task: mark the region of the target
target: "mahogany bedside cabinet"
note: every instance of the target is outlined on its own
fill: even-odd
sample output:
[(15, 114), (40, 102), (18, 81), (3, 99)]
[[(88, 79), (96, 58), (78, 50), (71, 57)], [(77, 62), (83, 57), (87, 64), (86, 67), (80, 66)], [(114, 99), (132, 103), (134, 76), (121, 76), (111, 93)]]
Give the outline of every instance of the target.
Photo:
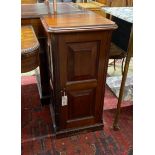
[(47, 34), (49, 42), (48, 58), (49, 64), (50, 76), (51, 74), (50, 81), (51, 87), (53, 94), (53, 103), (52, 101), (53, 109), (53, 114), (55, 118), (56, 126), (56, 137), (63, 137), (74, 134), (80, 132), (84, 132), (98, 130), (103, 129), (103, 108), (106, 76), (107, 72), (109, 53), (112, 31), (117, 28), (117, 25), (113, 22), (101, 16), (90, 11), (85, 11), (80, 13), (65, 14), (61, 14), (47, 15), (40, 18)]

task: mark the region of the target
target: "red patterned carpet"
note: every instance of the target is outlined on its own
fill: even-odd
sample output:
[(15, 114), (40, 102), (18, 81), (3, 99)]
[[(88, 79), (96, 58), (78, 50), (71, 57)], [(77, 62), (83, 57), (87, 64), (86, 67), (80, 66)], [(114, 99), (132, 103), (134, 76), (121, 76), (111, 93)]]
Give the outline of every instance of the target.
[[(117, 98), (112, 92), (108, 86), (106, 88), (105, 95), (104, 110), (115, 109), (117, 107), (117, 103), (118, 99)], [(121, 107), (133, 106), (132, 105), (132, 101), (123, 101), (121, 105)]]
[[(113, 108), (117, 101), (117, 100), (110, 91), (106, 89), (105, 103), (106, 109), (112, 109), (110, 110), (105, 110), (103, 115), (104, 119), (104, 129), (101, 131), (91, 132), (87, 133), (83, 133), (69, 137), (65, 138), (59, 139), (54, 140), (51, 130), (51, 124), (52, 120), (51, 120), (49, 107), (47, 106), (42, 107), (39, 100), (39, 96), (36, 83), (36, 80), (34, 76), (28, 77), (22, 77), (22, 82), (21, 91), (22, 89), (21, 98), (21, 102), (22, 106), (21, 111), (22, 116), (21, 121), (21, 125), (22, 135), (21, 139), (22, 155), (53, 155), (55, 150), (55, 155), (132, 155), (132, 130), (133, 132), (132, 123), (132, 106), (128, 106), (123, 108), (122, 109), (120, 120), (120, 124), (121, 130), (119, 131), (112, 131), (111, 126), (113, 121), (114, 115), (115, 110), (111, 108)], [(130, 105), (129, 103), (123, 105)]]

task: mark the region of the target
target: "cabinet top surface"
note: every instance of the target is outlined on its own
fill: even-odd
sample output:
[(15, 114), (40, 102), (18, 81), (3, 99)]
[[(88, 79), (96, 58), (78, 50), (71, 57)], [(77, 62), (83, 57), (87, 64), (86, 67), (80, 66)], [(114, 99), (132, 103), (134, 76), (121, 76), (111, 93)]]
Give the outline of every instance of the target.
[(43, 16), (41, 19), (42, 22), (46, 30), (46, 31), (51, 32), (59, 33), (60, 32), (77, 31), (95, 30), (110, 29), (116, 29), (117, 27), (117, 26), (114, 22), (107, 19), (103, 17), (92, 12), (87, 12), (86, 10), (86, 12), (75, 14), (61, 14), (48, 16)]
[(30, 52), (32, 52), (38, 48), (39, 47), (39, 43), (37, 39), (33, 29), (32, 26), (22, 26), (21, 29), (21, 54), (26, 54)]
[[(50, 3), (48, 7), (45, 3), (37, 3), (35, 4), (22, 4), (21, 7), (21, 18), (40, 18), (42, 15), (53, 14), (53, 3)], [(57, 3), (57, 14), (67, 14), (79, 12), (83, 12), (83, 10), (82, 10), (77, 7), (72, 3), (63, 3), (59, 2), (61, 3)]]

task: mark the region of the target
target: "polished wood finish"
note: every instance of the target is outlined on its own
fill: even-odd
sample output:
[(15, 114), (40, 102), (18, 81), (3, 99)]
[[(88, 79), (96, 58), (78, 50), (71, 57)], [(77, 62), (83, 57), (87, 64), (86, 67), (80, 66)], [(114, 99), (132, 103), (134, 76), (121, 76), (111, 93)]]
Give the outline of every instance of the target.
[(101, 3), (92, 1), (93, 2), (83, 3), (76, 3), (76, 5), (80, 8), (92, 11), (104, 17), (105, 17), (106, 14), (101, 10), (101, 7), (107, 6), (106, 5)]
[(41, 20), (43, 24), (46, 31), (49, 32), (57, 33), (68, 32), (75, 32), (86, 31), (103, 30), (112, 29), (116, 29), (117, 27), (113, 22), (107, 19), (93, 13), (89, 12), (84, 12), (86, 13), (76, 14), (64, 14), (47, 16), (41, 17)]
[[(49, 8), (45, 3), (38, 3), (34, 4), (22, 4), (21, 7), (21, 24), (24, 25), (32, 25), (33, 27), (37, 37), (40, 43), (39, 59), (40, 61), (40, 78), (38, 78), (40, 82), (39, 86), (40, 90), (40, 96), (42, 104), (49, 104), (50, 102), (50, 98), (51, 94), (50, 89), (50, 84), (48, 67), (47, 60), (47, 55), (48, 53), (46, 52), (47, 48), (47, 42), (46, 33), (40, 20), (40, 17), (44, 15), (48, 15), (53, 14), (53, 7), (52, 3), (49, 4)], [(59, 14), (63, 14), (80, 13), (85, 12), (75, 7), (73, 3), (58, 3), (57, 6), (57, 13)]]
[(99, 3), (107, 5), (108, 1), (109, 0), (96, 0), (96, 2), (100, 2)]
[(28, 5), (22, 4), (21, 7), (21, 16), (23, 20), (25, 18), (28, 19), (40, 18), (41, 15), (45, 15), (48, 14), (48, 10), (47, 6), (43, 3), (38, 3), (36, 4), (26, 4)]
[[(28, 21), (36, 26), (35, 30), (40, 42), (40, 47), (42, 54), (40, 54), (40, 65), (44, 66), (41, 71), (41, 80), (45, 81), (41, 85), (43, 91), (45, 92), (44, 97), (50, 93), (50, 97), (52, 101), (51, 107), (52, 111), (52, 115), (55, 120), (57, 136), (62, 136), (85, 130), (90, 131), (103, 128), (102, 114), (103, 110), (104, 94), (109, 52), (112, 31), (117, 28), (115, 23), (103, 17), (88, 11), (77, 8), (76, 4), (69, 3), (58, 3), (57, 14), (53, 14), (52, 5), (48, 9), (45, 4), (27, 5), (22, 6), (22, 21), (24, 25)], [(62, 106), (62, 95), (66, 95), (68, 99), (67, 105)], [(37, 24), (41, 26), (39, 27), (37, 32)], [(38, 23), (40, 18), (42, 24)]]
[[(110, 2), (112, 7), (125, 7), (125, 6), (133, 6), (133, 0), (107, 0), (107, 3), (109, 3), (110, 4)], [(98, 0), (97, 0), (98, 1)], [(100, 1), (100, 0), (99, 1)], [(108, 6), (109, 6), (109, 5)]]
[(22, 54), (26, 54), (32, 52), (37, 49), (38, 49), (39, 45), (39, 43), (37, 39), (33, 29), (32, 26), (22, 26), (21, 29), (21, 50)]
[(37, 0), (21, 0), (21, 4), (33, 4), (37, 3)]
[[(21, 13), (22, 19), (26, 18), (30, 19), (39, 18), (44, 15), (53, 14), (54, 14), (53, 6), (51, 2), (49, 5), (49, 7), (44, 3), (36, 3), (38, 4), (21, 5)], [(76, 5), (72, 3), (57, 3), (57, 14), (71, 14), (76, 13), (80, 12), (78, 13), (85, 12), (76, 7)]]
[(21, 5), (21, 23), (23, 26), (26, 25), (32, 25), (33, 27), (37, 37), (40, 44), (39, 55), (40, 66), (39, 67), (40, 76), (37, 76), (39, 92), (42, 105), (49, 104), (50, 102), (50, 95), (51, 97), (50, 89), (49, 85), (50, 85), (49, 79), (48, 70), (46, 51), (46, 33), (41, 23), (40, 18), (41, 15), (48, 14), (48, 7), (43, 3), (39, 3), (35, 4), (25, 4)]
[(107, 6), (118, 7), (132, 6), (133, 6), (133, 0), (96, 0), (97, 2), (107, 5)]
[(92, 1), (93, 2), (81, 3), (76, 3), (77, 5), (83, 7), (81, 8), (89, 9), (93, 9), (91, 10), (95, 9), (106, 6), (106, 5), (98, 2)]
[[(108, 62), (110, 43), (112, 31), (118, 27), (111, 21), (96, 14), (86, 11), (85, 13), (75, 14), (65, 14), (53, 15), (41, 17), (41, 20), (46, 31), (49, 43), (48, 60), (49, 67), (50, 73), (51, 88), (53, 93), (53, 107), (54, 107), (57, 130), (57, 136), (61, 136), (65, 134), (77, 132), (77, 131), (88, 130), (102, 129), (103, 125), (102, 119), (105, 84)], [(61, 102), (63, 95), (67, 95), (68, 99), (67, 105), (63, 106)]]
[(130, 7), (128, 6), (133, 6), (133, 0), (125, 0), (125, 6)]
[(40, 20), (40, 18), (36, 18), (28, 19), (30, 18), (25, 18), (21, 20), (21, 24), (22, 26), (27, 25), (32, 25), (36, 35), (38, 39), (43, 38), (47, 37), (46, 36), (46, 33)]
[(33, 29), (32, 26), (22, 26), (21, 29), (21, 71), (22, 73), (30, 71), (38, 67), (39, 65), (39, 43), (37, 39)]

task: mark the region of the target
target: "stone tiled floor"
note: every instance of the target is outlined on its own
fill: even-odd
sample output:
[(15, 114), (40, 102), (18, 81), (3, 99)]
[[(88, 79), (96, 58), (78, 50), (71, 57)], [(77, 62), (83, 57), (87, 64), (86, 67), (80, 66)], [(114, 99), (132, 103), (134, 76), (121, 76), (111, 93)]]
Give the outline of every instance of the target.
[[(112, 61), (113, 63), (113, 60), (109, 60), (109, 63), (111, 63), (111, 65), (109, 65), (107, 74), (107, 78), (106, 82), (109, 87), (114, 94), (118, 97), (119, 95), (120, 86), (122, 78), (121, 65), (121, 60), (116, 60), (116, 70), (114, 70), (114, 67)], [(132, 100), (133, 98), (133, 59), (131, 59), (128, 71), (127, 79), (126, 80), (124, 93), (123, 100)]]
[[(116, 69), (115, 71), (113, 65), (109, 65), (108, 68), (108, 72), (107, 72), (109, 76), (121, 76), (122, 75), (121, 70), (121, 60), (115, 60), (117, 61), (116, 64)], [(131, 76), (133, 73), (133, 57), (130, 62), (128, 73), (128, 76)], [(112, 58), (111, 60), (110, 58), (109, 63), (113, 62)]]

